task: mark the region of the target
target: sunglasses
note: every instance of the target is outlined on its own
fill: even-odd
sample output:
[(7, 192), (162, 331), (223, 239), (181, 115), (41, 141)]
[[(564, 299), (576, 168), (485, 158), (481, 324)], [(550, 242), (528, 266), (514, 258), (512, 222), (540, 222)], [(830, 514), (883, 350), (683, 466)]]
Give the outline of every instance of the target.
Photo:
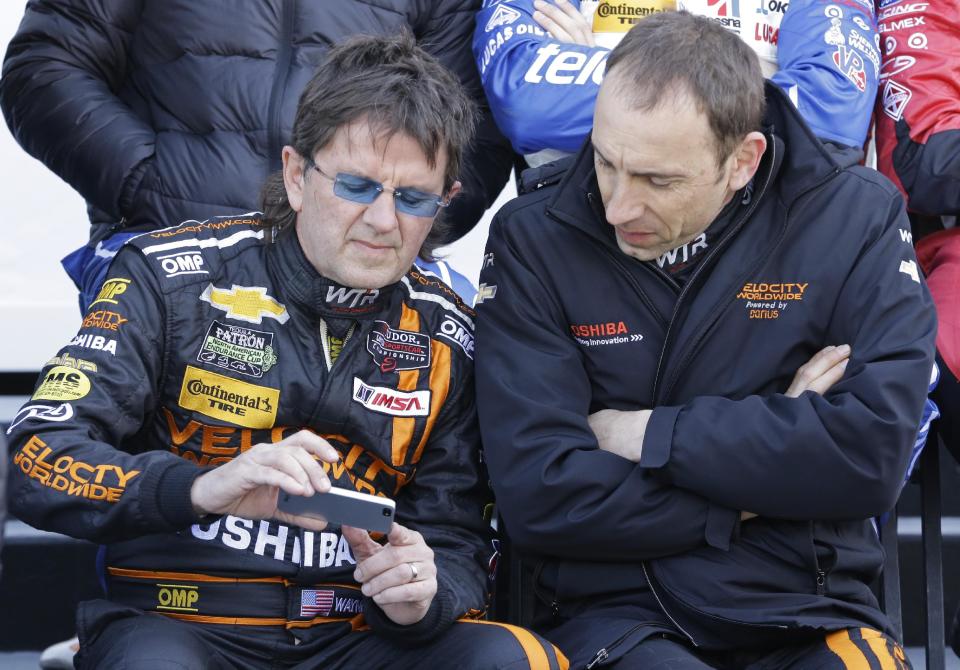
[(313, 161), (308, 161), (308, 166), (314, 169), (323, 177), (333, 182), (333, 193), (342, 199), (362, 204), (370, 204), (385, 191), (393, 194), (396, 210), (409, 215), (433, 218), (441, 207), (447, 207), (450, 203), (438, 195), (407, 188), (391, 189), (376, 181), (368, 178), (340, 172), (333, 176), (327, 175)]

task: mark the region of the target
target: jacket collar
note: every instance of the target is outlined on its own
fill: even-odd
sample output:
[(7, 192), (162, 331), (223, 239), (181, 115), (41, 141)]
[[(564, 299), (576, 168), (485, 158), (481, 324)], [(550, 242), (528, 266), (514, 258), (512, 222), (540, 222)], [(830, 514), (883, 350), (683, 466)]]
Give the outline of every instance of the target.
[(377, 289), (360, 289), (344, 286), (319, 274), (306, 257), (293, 227), (280, 233), (269, 254), (268, 262), (272, 272), (278, 283), (278, 290), (284, 297), (308, 314), (331, 320), (362, 320), (371, 319), (383, 313), (397, 284), (393, 284)]

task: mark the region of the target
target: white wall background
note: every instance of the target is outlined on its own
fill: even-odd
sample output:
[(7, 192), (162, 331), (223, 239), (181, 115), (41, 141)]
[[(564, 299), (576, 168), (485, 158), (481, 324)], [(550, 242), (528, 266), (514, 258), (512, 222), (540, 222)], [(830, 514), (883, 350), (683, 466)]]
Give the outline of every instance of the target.
[[(60, 266), (58, 260), (87, 241), (88, 225), (84, 202), (69, 186), (19, 147), (4, 122), (0, 127), (0, 192), (4, 220), (0, 227), (0, 324), (0, 371), (37, 371), (77, 330), (80, 319), (75, 288)], [(476, 284), (491, 214), (513, 195), (511, 186), (471, 233), (441, 252), (452, 265)], [(21, 20), (25, 3), (14, 1), (0, 2), (0, 46), (4, 53)]]

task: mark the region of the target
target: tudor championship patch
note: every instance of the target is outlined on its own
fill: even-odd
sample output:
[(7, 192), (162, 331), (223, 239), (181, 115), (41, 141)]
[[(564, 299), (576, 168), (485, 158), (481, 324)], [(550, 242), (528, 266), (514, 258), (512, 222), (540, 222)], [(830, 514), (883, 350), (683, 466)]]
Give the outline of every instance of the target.
[(416, 332), (391, 328), (386, 322), (376, 321), (374, 327), (370, 332), (367, 339), (367, 349), (381, 370), (386, 372), (429, 368), (431, 357), (431, 341), (428, 335)]
[(261, 331), (222, 323), (215, 320), (208, 329), (200, 351), (197, 356), (198, 361), (206, 363), (252, 377), (259, 378), (276, 364), (277, 357), (272, 346), (274, 333)]

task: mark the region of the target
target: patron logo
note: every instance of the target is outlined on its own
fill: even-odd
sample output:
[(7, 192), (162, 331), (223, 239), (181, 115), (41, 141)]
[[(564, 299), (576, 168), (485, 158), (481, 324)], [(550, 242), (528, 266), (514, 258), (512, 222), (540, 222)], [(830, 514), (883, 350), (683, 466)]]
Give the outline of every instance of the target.
[(40, 386), (32, 396), (32, 400), (53, 400), (57, 401), (74, 400), (85, 397), (89, 393), (91, 386), (89, 379), (82, 371), (67, 366), (56, 366), (49, 370)]
[(425, 416), (429, 415), (430, 397), (430, 391), (401, 392), (390, 388), (372, 386), (365, 384), (361, 379), (354, 377), (353, 399), (368, 409), (378, 412), (395, 416)]
[(94, 373), (98, 371), (98, 366), (94, 363), (85, 360), (72, 357), (67, 352), (59, 356), (52, 358), (45, 363), (44, 367), (51, 366), (65, 366)]
[(119, 296), (125, 292), (132, 281), (127, 278), (112, 278), (106, 280), (96, 298), (90, 305), (101, 303), (118, 304)]
[(472, 359), (474, 351), (474, 337), (472, 332), (469, 328), (450, 316), (446, 316), (441, 324), (437, 337), (443, 338), (452, 342), (461, 348), (468, 357)]
[(79, 334), (71, 340), (70, 345), (88, 349), (104, 351), (112, 355), (116, 355), (116, 340), (103, 338), (103, 336), (87, 334)]
[(223, 310), (228, 318), (234, 319), (256, 324), (261, 324), (264, 317), (275, 319), (282, 324), (290, 318), (285, 306), (266, 293), (266, 289), (262, 287), (249, 287), (234, 285), (229, 289), (221, 289), (209, 284), (200, 296), (200, 300), (207, 302), (217, 309)]
[(202, 414), (234, 424), (251, 428), (271, 428), (275, 423), (280, 392), (276, 389), (254, 385), (187, 365), (179, 397), (179, 405)]
[(27, 405), (21, 408), (12, 421), (6, 432), (9, 435), (17, 425), (30, 419), (36, 419), (44, 421), (59, 422), (63, 422), (67, 421), (73, 417), (74, 413), (72, 406), (68, 403), (64, 403), (55, 406), (43, 405)]
[(409, 370), (429, 367), (431, 359), (431, 342), (429, 336), (416, 332), (392, 329), (386, 322), (376, 321), (374, 326), (367, 338), (367, 349), (377, 364), (383, 372)]
[(183, 275), (206, 274), (210, 274), (207, 270), (203, 268), (204, 262), (202, 255), (195, 250), (191, 251), (183, 251), (156, 257), (167, 278)]
[(209, 328), (197, 357), (199, 361), (254, 377), (259, 378), (276, 364), (277, 357), (272, 346), (274, 334), (270, 332), (259, 331), (237, 326), (225, 324), (215, 320)]
[(82, 323), (82, 328), (95, 328), (112, 331), (116, 332), (128, 319), (124, 318), (121, 314), (108, 310), (96, 310), (87, 314)]

